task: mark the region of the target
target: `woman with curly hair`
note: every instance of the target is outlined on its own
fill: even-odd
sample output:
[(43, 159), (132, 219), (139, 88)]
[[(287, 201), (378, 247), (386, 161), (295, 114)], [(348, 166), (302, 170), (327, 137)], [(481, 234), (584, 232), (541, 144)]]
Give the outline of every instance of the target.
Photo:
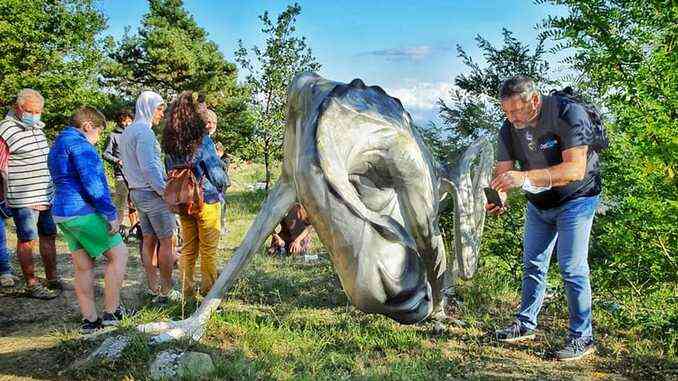
[(194, 297), (193, 278), (196, 259), (200, 256), (200, 267), (202, 275), (200, 292), (203, 296), (210, 290), (217, 276), (216, 255), (220, 234), (221, 194), (226, 180), (226, 175), (223, 170), (213, 142), (207, 132), (204, 120), (199, 112), (196, 92), (184, 91), (173, 103), (163, 133), (162, 146), (166, 156), (166, 167), (169, 172), (174, 168), (187, 166), (191, 168), (204, 197), (204, 204), (197, 214), (179, 213), (183, 242), (180, 258), (180, 265), (182, 284), (182, 292), (185, 297)]

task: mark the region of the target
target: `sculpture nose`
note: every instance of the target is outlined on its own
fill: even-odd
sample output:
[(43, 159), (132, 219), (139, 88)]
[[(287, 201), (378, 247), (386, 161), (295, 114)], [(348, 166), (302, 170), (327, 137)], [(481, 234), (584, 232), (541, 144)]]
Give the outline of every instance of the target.
[(405, 260), (405, 266), (400, 270), (403, 272), (397, 275), (389, 273), (388, 268), (382, 267), (379, 268), (380, 279), (386, 298), (384, 303), (387, 315), (403, 324), (412, 324), (423, 320), (429, 315), (432, 308), (432, 301), (431, 288), (426, 278), (420, 258), (414, 253), (409, 253)]

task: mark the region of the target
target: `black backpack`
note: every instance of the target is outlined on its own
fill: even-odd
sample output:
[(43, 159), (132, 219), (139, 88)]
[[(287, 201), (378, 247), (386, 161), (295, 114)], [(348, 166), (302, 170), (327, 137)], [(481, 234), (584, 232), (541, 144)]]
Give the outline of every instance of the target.
[(560, 90), (553, 90), (548, 94), (551, 96), (556, 96), (567, 99), (582, 106), (587, 113), (591, 122), (593, 131), (593, 142), (590, 147), (594, 151), (599, 152), (609, 147), (609, 140), (600, 114), (596, 107), (591, 104), (586, 102), (581, 96), (574, 91), (572, 87), (568, 86)]

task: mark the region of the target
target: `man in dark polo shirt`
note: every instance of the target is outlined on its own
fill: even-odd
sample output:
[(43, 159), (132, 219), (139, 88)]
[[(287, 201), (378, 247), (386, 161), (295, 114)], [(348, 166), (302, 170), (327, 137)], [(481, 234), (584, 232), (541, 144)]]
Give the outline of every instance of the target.
[[(555, 354), (559, 360), (575, 360), (595, 351), (592, 330), (591, 290), (589, 277), (588, 252), (590, 233), (601, 190), (598, 153), (590, 148), (594, 141), (593, 129), (586, 110), (580, 105), (567, 98), (541, 95), (532, 80), (522, 75), (505, 81), (500, 88), (501, 106), (506, 115), (506, 120), (500, 130), (498, 142), (498, 160), (495, 177), (489, 185), (498, 191), (502, 200), (506, 200), (506, 192), (514, 188), (522, 188), (528, 200), (524, 231), (522, 297), (521, 305), (515, 321), (507, 327), (496, 332), (497, 340), (511, 342), (535, 337), (537, 317), (542, 306), (550, 258), (555, 247), (567, 296), (569, 316), (569, 332), (564, 348)], [(485, 207), (488, 212), (498, 215), (505, 211), (506, 206), (500, 207), (489, 202)]]

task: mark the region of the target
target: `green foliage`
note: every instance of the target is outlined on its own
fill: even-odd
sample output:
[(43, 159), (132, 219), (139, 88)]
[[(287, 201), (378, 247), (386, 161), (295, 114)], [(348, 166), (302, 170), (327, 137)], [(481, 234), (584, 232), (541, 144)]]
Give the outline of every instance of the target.
[(286, 114), (287, 88), (296, 74), (306, 71), (317, 71), (320, 67), (307, 44), (305, 37), (296, 36), (295, 22), (301, 11), (301, 7), (296, 3), (287, 7), (274, 22), (267, 11), (258, 17), (263, 25), (261, 31), (266, 37), (265, 47), (261, 48), (254, 46), (249, 52), (240, 39), (239, 46), (235, 53), (236, 60), (247, 73), (246, 82), (251, 92), (251, 103), (255, 116), (254, 142), (263, 155), (266, 168), (266, 188), (270, 183), (270, 162), (281, 159), (284, 128)]
[(103, 69), (102, 84), (114, 93), (131, 103), (142, 90), (149, 89), (158, 92), (168, 103), (179, 93), (186, 90), (197, 91), (205, 94), (208, 107), (214, 110), (219, 117), (219, 125), (216, 139), (223, 142), (226, 153), (252, 155), (247, 149), (249, 137), (252, 133), (252, 117), (247, 108), (248, 93), (245, 88), (237, 85), (237, 69), (235, 65), (227, 61), (214, 42), (208, 40), (207, 32), (196, 23), (193, 17), (184, 9), (182, 0), (149, 0), (149, 12), (144, 16), (137, 34), (131, 36), (128, 30), (117, 46), (111, 46), (108, 63)]
[(603, 154), (603, 178), (608, 211), (594, 226), (595, 237), (592, 255), (598, 264), (594, 269), (606, 286), (626, 286), (639, 298), (649, 288), (659, 287), (662, 282), (675, 282), (678, 278), (678, 218), (678, 181), (676, 177), (678, 158), (678, 65), (678, 55), (675, 48), (678, 41), (678, 3), (670, 0), (644, 1), (633, 0), (609, 1), (549, 0), (544, 2), (567, 6), (569, 15), (548, 18), (542, 23), (543, 36), (558, 41), (557, 49), (568, 49), (574, 53), (566, 62), (582, 74), (577, 78), (580, 86), (598, 95), (612, 115), (613, 122), (608, 127), (613, 146)]
[(98, 36), (106, 27), (105, 17), (94, 5), (94, 0), (67, 0), (61, 1), (39, 0), (32, 1), (4, 0), (0, 4), (0, 76), (0, 102), (9, 105), (19, 90), (26, 87), (33, 88), (41, 92), (45, 99), (45, 110), (42, 118), (47, 123), (46, 132), (52, 138), (68, 121), (74, 110), (85, 104), (104, 108), (108, 99), (101, 93), (96, 80), (100, 63), (103, 57), (102, 42)]
[(485, 62), (482, 66), (473, 60), (461, 46), (457, 46), (458, 56), (468, 71), (459, 75), (454, 79), (455, 88), (451, 92), (451, 103), (439, 101), (440, 113), (444, 126), (433, 126), (424, 133), (430, 141), (436, 141), (440, 149), (433, 151), (440, 151), (440, 158), (445, 161), (452, 161), (469, 145), (480, 136), (495, 136), (504, 118), (499, 103), (498, 92), (501, 81), (519, 74), (527, 75), (543, 86), (552, 86), (558, 83), (549, 76), (549, 64), (545, 57), (544, 40), (539, 38), (532, 53), (528, 44), (521, 43), (510, 30), (503, 29), (503, 46), (497, 47), (478, 34), (475, 39)]

